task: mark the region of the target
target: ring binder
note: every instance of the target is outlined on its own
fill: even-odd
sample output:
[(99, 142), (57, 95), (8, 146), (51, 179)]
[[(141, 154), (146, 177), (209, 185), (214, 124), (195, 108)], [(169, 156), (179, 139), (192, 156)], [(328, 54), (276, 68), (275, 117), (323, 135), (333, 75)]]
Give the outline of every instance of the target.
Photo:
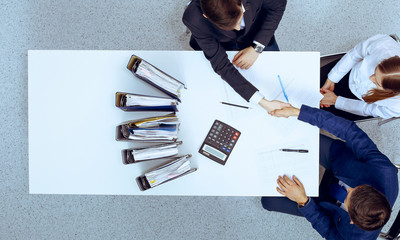
[(153, 86), (160, 90), (166, 94), (176, 99), (181, 103), (180, 96), (180, 91), (182, 88), (186, 88), (184, 83), (172, 77), (143, 59), (137, 56), (132, 55), (128, 63), (127, 67), (135, 76)]
[(116, 140), (119, 141), (132, 141), (155, 142), (176, 142), (178, 138), (179, 120), (175, 114), (171, 113), (163, 116), (152, 117), (143, 119), (135, 120), (130, 121), (123, 123), (116, 127)]
[(154, 169), (147, 172), (143, 175), (136, 178), (136, 181), (140, 190), (143, 191), (150, 189), (170, 181), (186, 175), (196, 171), (198, 168), (191, 168), (189, 159), (192, 155), (188, 154), (183, 156), (176, 160), (169, 161), (160, 166), (159, 166)]
[(175, 99), (166, 97), (159, 97), (147, 95), (136, 94), (120, 92), (116, 93), (115, 105), (119, 108), (124, 111), (165, 111), (176, 112), (178, 111), (177, 106), (179, 102)]
[(163, 159), (174, 160), (180, 157), (172, 157), (178, 154), (178, 148), (177, 150), (178, 145), (182, 144), (182, 141), (176, 141), (178, 142), (150, 146), (138, 148), (126, 149), (122, 149), (122, 158), (124, 164), (130, 164), (135, 163), (152, 160), (158, 160)]

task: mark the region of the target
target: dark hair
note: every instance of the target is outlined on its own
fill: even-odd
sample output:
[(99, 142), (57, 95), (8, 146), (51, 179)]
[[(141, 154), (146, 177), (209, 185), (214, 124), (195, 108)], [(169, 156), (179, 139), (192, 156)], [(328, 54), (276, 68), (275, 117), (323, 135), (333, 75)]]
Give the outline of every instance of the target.
[(201, 9), (210, 21), (222, 29), (227, 30), (233, 30), (236, 23), (237, 23), (242, 12), (241, 7), (241, 0), (200, 0)]
[(400, 56), (395, 56), (384, 60), (375, 68), (381, 71), (383, 79), (382, 80), (382, 86), (385, 90), (379, 89), (373, 89), (368, 91), (366, 95), (362, 97), (366, 103), (372, 103), (381, 100), (395, 96), (400, 94)]
[(391, 213), (391, 208), (390, 204), (385, 196), (380, 192), (376, 189), (371, 186), (367, 185), (360, 185), (354, 189), (350, 197), (349, 207), (348, 211), (350, 218), (357, 227), (364, 230), (369, 231), (373, 231), (382, 228), (386, 224), (390, 217)]

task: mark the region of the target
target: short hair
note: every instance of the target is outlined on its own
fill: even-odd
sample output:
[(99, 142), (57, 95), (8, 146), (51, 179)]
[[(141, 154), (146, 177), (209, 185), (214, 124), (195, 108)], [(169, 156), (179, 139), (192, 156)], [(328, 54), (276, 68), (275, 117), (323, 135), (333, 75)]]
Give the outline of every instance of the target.
[(361, 229), (368, 231), (373, 231), (382, 228), (386, 224), (390, 217), (391, 213), (391, 206), (386, 196), (373, 187), (369, 185), (360, 185), (354, 189), (350, 196), (348, 210), (349, 215), (354, 224)]
[(210, 21), (222, 29), (227, 30), (233, 30), (234, 26), (238, 21), (242, 11), (241, 6), (241, 0), (200, 0), (201, 9)]

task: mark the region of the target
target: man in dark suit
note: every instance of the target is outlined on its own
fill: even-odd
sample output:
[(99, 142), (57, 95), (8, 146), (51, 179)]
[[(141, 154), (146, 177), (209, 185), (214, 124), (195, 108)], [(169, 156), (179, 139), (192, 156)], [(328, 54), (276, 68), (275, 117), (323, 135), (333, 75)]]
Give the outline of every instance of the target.
[[(193, 0), (188, 6), (183, 15), (183, 22), (190, 30), (192, 34), (190, 44), (194, 50), (202, 50), (206, 58), (210, 61), (214, 71), (218, 74), (240, 95), (246, 100), (256, 104), (259, 104), (269, 112), (290, 105), (277, 101), (268, 101), (258, 91), (258, 89), (245, 79), (233, 65), (234, 63), (238, 68), (246, 69), (250, 68), (263, 50), (269, 50), (280, 51), (274, 37), (274, 33), (278, 26), (286, 6), (286, 0)], [(235, 56), (231, 64), (226, 54), (226, 50), (240, 50)]]
[(327, 239), (376, 239), (380, 233), (380, 229), (384, 226), (390, 217), (391, 209), (397, 197), (398, 189), (397, 169), (386, 156), (381, 153), (369, 137), (353, 122), (334, 115), (325, 111), (303, 105), (300, 109), (290, 107), (279, 110), (273, 111), (272, 115), (282, 117), (297, 116), (299, 120), (303, 121), (332, 133), (345, 141), (337, 140), (321, 135), (320, 144), (320, 164), (324, 166), (326, 170), (320, 185), (318, 198), (308, 198), (302, 184), (298, 178), (293, 175), (293, 180), (286, 176), (279, 176), (277, 191), (288, 198), (270, 197), (262, 197), (262, 204), (265, 209), (272, 211), (277, 211), (305, 217), (322, 236)]

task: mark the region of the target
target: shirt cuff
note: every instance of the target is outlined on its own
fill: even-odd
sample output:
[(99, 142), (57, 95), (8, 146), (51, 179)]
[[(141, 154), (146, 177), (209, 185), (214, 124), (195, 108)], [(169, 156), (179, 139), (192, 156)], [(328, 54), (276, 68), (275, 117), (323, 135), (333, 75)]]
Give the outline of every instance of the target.
[(344, 110), (344, 107), (346, 103), (346, 98), (339, 96), (338, 96), (336, 100), (335, 105), (334, 105), (336, 109), (343, 110)]
[(249, 99), (250, 103), (254, 104), (258, 104), (264, 97), (259, 91), (256, 91), (250, 99), (250, 101)]
[(337, 83), (341, 80), (342, 76), (341, 76), (338, 74), (332, 71), (331, 70), (328, 74), (328, 77), (332, 82)]

